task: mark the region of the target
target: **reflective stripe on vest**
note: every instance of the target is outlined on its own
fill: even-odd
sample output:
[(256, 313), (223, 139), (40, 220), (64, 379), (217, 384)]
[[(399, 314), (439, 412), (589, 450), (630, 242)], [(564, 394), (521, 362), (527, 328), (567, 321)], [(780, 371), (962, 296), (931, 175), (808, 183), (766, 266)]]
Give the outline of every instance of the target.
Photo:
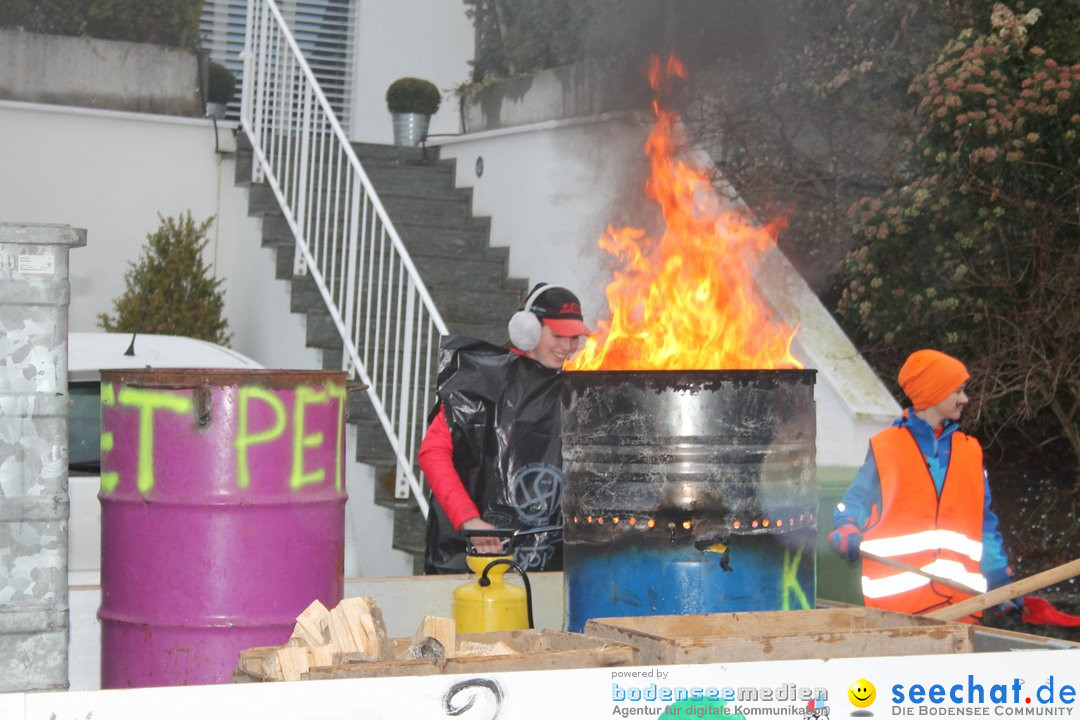
[[(985, 590), (985, 580), (978, 569), (982, 553), (982, 524), (984, 505), (984, 491), (981, 448), (975, 440), (959, 432), (953, 433), (950, 462), (939, 498), (924, 458), (910, 432), (903, 428), (893, 426), (872, 438), (871, 445), (881, 481), (882, 513), (878, 522), (866, 529), (861, 547), (869, 553), (895, 559), (934, 575), (955, 581), (980, 592)], [(863, 558), (863, 593), (866, 605), (917, 614), (970, 596), (915, 573), (904, 571)]]
[[(928, 585), (932, 581), (928, 578), (912, 572), (898, 571), (894, 575), (873, 579), (863, 576), (862, 583), (864, 598), (881, 599)], [(981, 574), (969, 572), (962, 564), (951, 560), (938, 559), (920, 568), (923, 571), (942, 578), (952, 580), (970, 588), (979, 593), (986, 592), (986, 580)]]
[(974, 540), (952, 530), (936, 529), (892, 537), (866, 540), (861, 543), (861, 547), (869, 552), (882, 557), (894, 557), (929, 550), (949, 550), (966, 556), (976, 561), (980, 560), (982, 555), (982, 540)]

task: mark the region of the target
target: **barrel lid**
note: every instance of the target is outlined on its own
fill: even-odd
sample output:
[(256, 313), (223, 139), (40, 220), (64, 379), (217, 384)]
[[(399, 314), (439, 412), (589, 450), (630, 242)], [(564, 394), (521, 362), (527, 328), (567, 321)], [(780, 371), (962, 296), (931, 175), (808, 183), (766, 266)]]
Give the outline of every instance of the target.
[(329, 383), (346, 384), (346, 373), (342, 371), (259, 369), (205, 368), (148, 368), (138, 369), (101, 369), (101, 380), (118, 385), (164, 388), (177, 388), (201, 386), (215, 386), (254, 385), (274, 389), (288, 389), (303, 385), (317, 385)]

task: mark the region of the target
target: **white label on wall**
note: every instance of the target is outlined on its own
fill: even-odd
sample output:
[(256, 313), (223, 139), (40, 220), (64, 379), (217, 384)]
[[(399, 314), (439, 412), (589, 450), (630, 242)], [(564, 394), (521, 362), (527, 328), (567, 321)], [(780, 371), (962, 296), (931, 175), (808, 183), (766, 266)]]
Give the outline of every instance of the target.
[(19, 254), (18, 260), (17, 272), (21, 274), (51, 275), (55, 273), (54, 262), (54, 258), (51, 254), (37, 255), (25, 255)]

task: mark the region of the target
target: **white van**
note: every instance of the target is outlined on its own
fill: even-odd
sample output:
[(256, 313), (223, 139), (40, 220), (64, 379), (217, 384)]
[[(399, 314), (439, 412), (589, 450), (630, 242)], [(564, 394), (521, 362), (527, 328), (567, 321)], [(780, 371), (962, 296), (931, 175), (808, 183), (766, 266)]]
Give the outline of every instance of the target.
[(71, 402), (69, 417), (69, 491), (70, 503), (68, 567), (70, 585), (98, 585), (100, 569), (100, 505), (97, 497), (100, 483), (100, 371), (104, 369), (186, 368), (259, 369), (263, 366), (240, 353), (206, 341), (176, 336), (124, 333), (74, 332), (69, 334), (68, 351), (68, 383)]

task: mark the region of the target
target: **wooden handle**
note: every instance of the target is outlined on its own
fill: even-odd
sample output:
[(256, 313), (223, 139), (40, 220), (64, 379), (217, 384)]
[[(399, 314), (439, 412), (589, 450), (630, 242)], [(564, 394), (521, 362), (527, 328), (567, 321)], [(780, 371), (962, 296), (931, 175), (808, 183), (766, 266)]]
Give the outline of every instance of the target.
[(959, 582), (938, 576), (916, 567), (892, 558), (879, 556), (865, 551), (860, 551), (864, 558), (901, 570), (917, 574), (944, 586), (963, 592), (969, 595), (976, 595), (981, 594), (979, 590), (967, 586)]
[(955, 620), (1023, 595), (1080, 575), (1080, 558), (1078, 558), (1040, 573), (1017, 581), (926, 614), (929, 617), (945, 620)]

